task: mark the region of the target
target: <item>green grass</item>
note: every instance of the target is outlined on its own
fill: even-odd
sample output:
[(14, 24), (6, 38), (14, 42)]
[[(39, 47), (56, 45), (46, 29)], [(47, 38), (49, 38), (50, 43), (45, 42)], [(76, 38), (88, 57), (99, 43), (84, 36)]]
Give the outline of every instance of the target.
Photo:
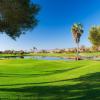
[[(12, 57), (21, 56), (21, 54), (0, 54), (0, 57)], [(27, 54), (23, 54), (23, 56), (27, 56)]]
[(45, 56), (58, 57), (71, 57), (75, 56), (75, 53), (32, 53), (29, 55), (38, 56)]
[(30, 60), (32, 59), (24, 60), (19, 59), (15, 60), (0, 60), (0, 100), (100, 100), (100, 62), (98, 61), (90, 61), (86, 60), (82, 61), (55, 61), (35, 60)]
[(0, 54), (0, 57), (6, 56), (4, 57), (9, 56), (16, 56), (13, 54)]
[(95, 52), (89, 53), (83, 52), (85, 53), (80, 53), (80, 55), (85, 56), (100, 56), (100, 52)]

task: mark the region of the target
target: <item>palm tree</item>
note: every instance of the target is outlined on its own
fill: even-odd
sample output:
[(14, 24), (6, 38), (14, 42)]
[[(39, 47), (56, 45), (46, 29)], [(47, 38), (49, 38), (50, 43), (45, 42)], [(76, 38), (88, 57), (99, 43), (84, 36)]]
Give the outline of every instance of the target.
[(33, 50), (34, 53), (37, 49), (34, 45)]
[(79, 60), (79, 46), (80, 38), (83, 33), (83, 28), (82, 24), (78, 23), (80, 24), (74, 23), (76, 24), (73, 24), (71, 31), (72, 31), (73, 37), (75, 41), (75, 42), (77, 45), (77, 55), (76, 59)]

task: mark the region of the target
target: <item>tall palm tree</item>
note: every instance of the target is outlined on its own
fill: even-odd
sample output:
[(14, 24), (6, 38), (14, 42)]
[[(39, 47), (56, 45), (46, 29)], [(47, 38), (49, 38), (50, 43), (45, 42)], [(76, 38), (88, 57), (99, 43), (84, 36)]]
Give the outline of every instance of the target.
[(73, 24), (71, 31), (72, 31), (73, 37), (75, 41), (75, 42), (77, 45), (77, 55), (76, 59), (79, 60), (79, 46), (80, 38), (83, 33), (83, 28), (82, 24), (78, 23), (80, 24), (74, 23), (76, 24)]

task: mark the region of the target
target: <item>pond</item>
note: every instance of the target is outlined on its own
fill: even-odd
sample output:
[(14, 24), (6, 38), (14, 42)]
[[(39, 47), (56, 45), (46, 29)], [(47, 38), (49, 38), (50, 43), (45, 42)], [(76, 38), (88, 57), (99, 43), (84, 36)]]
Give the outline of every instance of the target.
[(54, 57), (42, 56), (27, 56), (24, 58), (31, 58), (41, 60), (70, 60), (72, 59), (58, 57)]
[[(75, 60), (75, 58), (66, 58), (60, 57), (56, 57), (42, 56), (0, 56), (0, 59), (20, 59), (18, 58), (27, 59), (31, 59), (44, 60), (66, 60), (64, 61), (68, 60), (67, 61)], [(100, 62), (100, 57), (81, 57), (81, 60), (99, 60)]]
[(5, 57), (0, 57), (2, 59), (16, 59), (20, 58), (25, 59), (31, 59), (44, 60), (74, 60), (72, 59), (59, 57), (54, 57), (42, 56), (7, 56)]

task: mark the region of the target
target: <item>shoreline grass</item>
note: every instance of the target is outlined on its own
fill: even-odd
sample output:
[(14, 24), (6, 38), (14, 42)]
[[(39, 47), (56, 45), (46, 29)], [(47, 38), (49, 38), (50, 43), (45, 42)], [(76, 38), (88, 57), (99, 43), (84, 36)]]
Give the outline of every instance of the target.
[[(71, 58), (69, 57), (75, 57), (76, 55), (76, 53), (29, 53), (27, 54), (23, 54), (23, 56), (47, 56), (54, 57), (58, 57), (69, 58), (67, 57)], [(85, 52), (83, 53), (79, 53), (79, 55), (85, 57), (83, 56), (88, 56), (86, 57), (91, 56), (89, 57), (94, 56), (100, 56), (100, 52), (91, 52), (89, 53)], [(20, 54), (0, 54), (0, 57), (15, 57), (22, 56)]]
[[(71, 58), (69, 57), (75, 57), (76, 55), (76, 53), (32, 53), (28, 55), (37, 56), (45, 56), (56, 57), (60, 57), (69, 58), (67, 57)], [(96, 56), (100, 56), (100, 52), (95, 52), (89, 53), (83, 52), (85, 53), (79, 53), (80, 56), (87, 57)]]

